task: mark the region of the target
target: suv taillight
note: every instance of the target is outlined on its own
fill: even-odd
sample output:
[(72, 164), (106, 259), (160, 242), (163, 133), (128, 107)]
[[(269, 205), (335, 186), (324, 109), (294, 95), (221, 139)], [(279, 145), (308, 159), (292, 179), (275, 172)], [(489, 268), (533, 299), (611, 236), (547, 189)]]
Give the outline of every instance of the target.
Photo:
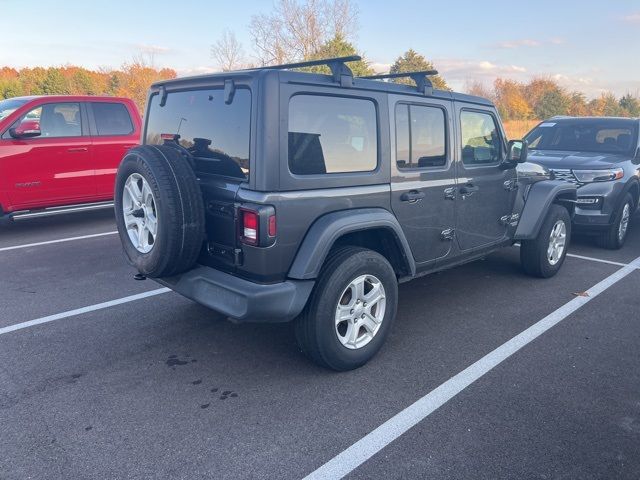
[(267, 247), (273, 245), (276, 240), (276, 216), (274, 207), (269, 205), (249, 204), (245, 204), (238, 208), (237, 223), (237, 229), (239, 241), (243, 244), (260, 247)]
[(240, 238), (242, 242), (251, 245), (258, 245), (259, 241), (259, 224), (260, 224), (258, 212), (246, 209), (240, 209), (240, 225), (241, 227)]

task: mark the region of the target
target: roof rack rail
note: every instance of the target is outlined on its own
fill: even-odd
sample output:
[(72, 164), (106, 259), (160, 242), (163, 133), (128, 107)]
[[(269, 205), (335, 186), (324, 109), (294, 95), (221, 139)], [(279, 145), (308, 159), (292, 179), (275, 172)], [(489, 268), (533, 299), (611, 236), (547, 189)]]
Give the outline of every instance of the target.
[(288, 69), (308, 67), (322, 65), (326, 65), (330, 68), (334, 81), (339, 83), (344, 87), (351, 87), (353, 84), (353, 72), (346, 66), (346, 62), (358, 61), (362, 59), (360, 55), (350, 55), (352, 56), (347, 56), (324, 59), (315, 60), (286, 64), (261, 67), (258, 68), (265, 69), (284, 70)]
[(397, 73), (392, 73), (357, 77), (359, 78), (375, 80), (378, 79), (388, 79), (410, 77), (415, 82), (418, 92), (419, 92), (427, 96), (432, 95), (433, 91), (433, 85), (431, 81), (428, 77), (439, 74), (437, 70), (424, 70), (426, 71), (421, 71)]

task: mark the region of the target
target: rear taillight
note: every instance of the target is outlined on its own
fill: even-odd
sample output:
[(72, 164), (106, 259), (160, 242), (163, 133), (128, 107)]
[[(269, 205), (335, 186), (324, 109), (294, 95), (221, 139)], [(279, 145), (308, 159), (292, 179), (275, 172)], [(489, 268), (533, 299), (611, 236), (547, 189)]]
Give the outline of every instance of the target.
[(241, 217), (240, 222), (241, 229), (240, 238), (242, 242), (251, 245), (258, 245), (259, 241), (259, 214), (253, 210), (241, 209), (240, 214)]

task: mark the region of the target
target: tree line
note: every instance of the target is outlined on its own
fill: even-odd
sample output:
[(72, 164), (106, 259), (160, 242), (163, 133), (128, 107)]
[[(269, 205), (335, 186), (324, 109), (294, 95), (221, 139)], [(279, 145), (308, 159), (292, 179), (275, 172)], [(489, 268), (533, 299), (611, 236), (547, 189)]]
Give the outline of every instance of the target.
[(141, 60), (135, 60), (115, 70), (107, 69), (96, 71), (76, 66), (52, 67), (46, 68), (40, 67), (16, 69), (9, 67), (0, 67), (0, 99), (30, 95), (96, 95), (119, 96), (133, 99), (142, 113), (145, 103), (148, 89), (151, 84), (158, 81), (177, 77), (176, 71), (168, 68), (156, 68), (147, 64)]
[(581, 116), (612, 116), (635, 117), (640, 116), (640, 98), (629, 93), (618, 98), (612, 92), (602, 92), (598, 97), (588, 100), (584, 93), (577, 91), (571, 91), (561, 86), (558, 82), (551, 78), (537, 77), (526, 83), (504, 78), (497, 78), (490, 89), (477, 82), (472, 83), (467, 89), (469, 93), (489, 98), (494, 101), (504, 121), (521, 120), (541, 120), (558, 115)]

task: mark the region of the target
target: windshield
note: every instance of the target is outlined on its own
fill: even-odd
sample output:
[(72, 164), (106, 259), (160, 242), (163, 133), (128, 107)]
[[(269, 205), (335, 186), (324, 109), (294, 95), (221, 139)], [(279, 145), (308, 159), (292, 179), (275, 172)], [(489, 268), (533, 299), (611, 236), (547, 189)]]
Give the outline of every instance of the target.
[(7, 117), (16, 110), (26, 103), (29, 100), (19, 99), (9, 99), (0, 101), (0, 121)]
[(578, 151), (601, 153), (632, 153), (637, 145), (638, 123), (630, 120), (590, 120), (569, 120), (543, 122), (530, 132), (525, 138), (530, 149), (537, 150)]
[(196, 172), (221, 175), (243, 179), (248, 178), (249, 172), (250, 124), (251, 116), (251, 92), (245, 88), (238, 88), (230, 104), (225, 103), (223, 89), (196, 90), (168, 93), (165, 106), (160, 106), (160, 98), (157, 94), (152, 97), (149, 108), (145, 139), (147, 144), (160, 144), (177, 138), (179, 143), (190, 152), (196, 163)]

